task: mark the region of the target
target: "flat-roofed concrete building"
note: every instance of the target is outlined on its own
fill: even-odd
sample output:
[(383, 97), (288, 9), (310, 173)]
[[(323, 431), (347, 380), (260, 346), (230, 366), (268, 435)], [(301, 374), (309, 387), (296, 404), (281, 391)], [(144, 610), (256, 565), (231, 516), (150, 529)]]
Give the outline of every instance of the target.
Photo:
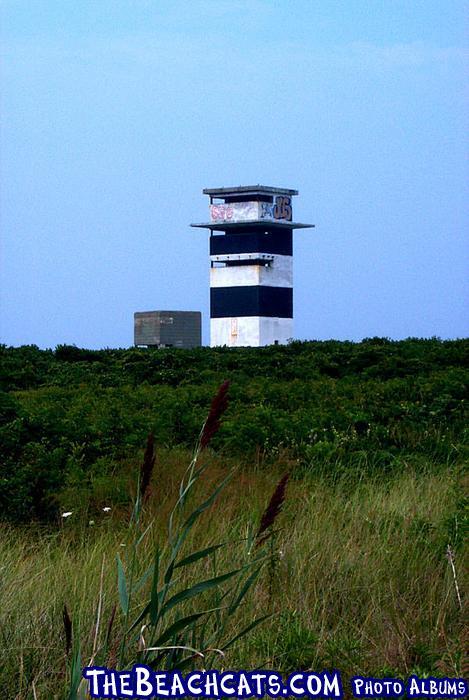
[(188, 349), (201, 346), (201, 312), (195, 311), (161, 311), (134, 312), (134, 345), (163, 348), (171, 347)]

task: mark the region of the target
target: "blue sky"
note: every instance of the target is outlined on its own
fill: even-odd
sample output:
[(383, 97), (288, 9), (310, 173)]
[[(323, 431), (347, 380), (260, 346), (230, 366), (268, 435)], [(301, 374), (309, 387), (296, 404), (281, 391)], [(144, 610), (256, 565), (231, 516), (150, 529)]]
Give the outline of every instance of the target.
[(207, 219), (207, 200), (202, 187), (260, 184), (296, 188), (301, 192), (294, 202), (294, 220), (315, 223), (316, 229), (295, 232), (294, 287), (295, 337), (307, 339), (422, 336), (459, 337), (468, 335), (467, 89), (467, 2), (452, 0), (4, 0), (0, 3), (2, 42), (1, 273), (0, 342), (13, 345), (33, 343), (45, 348), (67, 343), (91, 348), (131, 346), (133, 339), (133, 312), (156, 309), (201, 310), (208, 343), (208, 234), (188, 224)]

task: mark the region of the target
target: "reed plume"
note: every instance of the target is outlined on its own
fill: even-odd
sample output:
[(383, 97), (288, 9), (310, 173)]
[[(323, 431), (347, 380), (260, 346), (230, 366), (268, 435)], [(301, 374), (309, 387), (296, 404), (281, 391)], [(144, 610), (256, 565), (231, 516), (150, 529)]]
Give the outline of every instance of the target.
[(210, 410), (206, 421), (203, 427), (200, 440), (200, 450), (206, 449), (212, 438), (218, 432), (221, 422), (221, 418), (228, 406), (228, 391), (230, 383), (229, 380), (225, 380), (220, 386), (216, 395), (212, 401)]
[[(105, 645), (106, 649), (109, 649), (110, 645), (111, 636), (117, 608), (116, 602), (113, 606), (107, 627), (106, 635), (105, 640)], [(110, 669), (115, 667), (117, 651), (118, 640), (116, 639), (113, 645), (112, 645), (108, 654), (107, 665)]]
[(62, 615), (65, 634), (65, 645), (66, 655), (68, 655), (70, 651), (72, 643), (72, 623), (66, 604), (64, 604), (63, 611)]
[(106, 639), (107, 643), (108, 643), (110, 639), (114, 621), (117, 608), (116, 602), (113, 606), (108, 624), (107, 628)]
[(151, 431), (148, 435), (144, 456), (140, 471), (140, 496), (143, 502), (147, 493), (155, 463), (156, 456), (154, 448), (154, 436)]
[(285, 499), (286, 489), (287, 483), (290, 475), (288, 471), (279, 481), (264, 512), (255, 538), (256, 546), (260, 546), (269, 536), (269, 532), (281, 510)]

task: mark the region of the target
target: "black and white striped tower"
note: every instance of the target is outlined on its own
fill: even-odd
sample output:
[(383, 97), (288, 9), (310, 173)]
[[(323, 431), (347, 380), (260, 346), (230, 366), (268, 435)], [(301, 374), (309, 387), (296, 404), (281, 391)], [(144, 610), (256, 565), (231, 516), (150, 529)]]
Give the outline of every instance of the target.
[(191, 226), (210, 229), (210, 316), (211, 346), (260, 346), (278, 343), (283, 344), (293, 337), (293, 260), (292, 231), (297, 228), (308, 228), (312, 225), (293, 222), (291, 198), (299, 192), (295, 190), (261, 186), (257, 185), (228, 188), (204, 189), (203, 193), (210, 196), (210, 222)]

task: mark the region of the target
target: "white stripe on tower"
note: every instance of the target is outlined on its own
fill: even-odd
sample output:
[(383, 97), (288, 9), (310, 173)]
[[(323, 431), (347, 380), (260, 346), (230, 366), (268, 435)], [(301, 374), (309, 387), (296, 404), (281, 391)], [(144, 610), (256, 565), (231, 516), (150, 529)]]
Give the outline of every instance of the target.
[[(210, 271), (210, 284), (211, 288), (222, 287), (247, 286), (259, 285), (275, 287), (293, 287), (293, 256), (272, 254), (264, 256), (264, 264), (249, 264), (233, 265), (225, 267), (212, 267)], [(211, 256), (211, 261), (216, 264), (223, 258), (221, 262), (241, 260), (248, 262), (247, 256)], [(253, 254), (252, 260), (259, 259), (259, 255)]]
[(284, 344), (293, 338), (293, 318), (277, 318), (249, 316), (250, 317), (211, 318), (210, 324), (211, 342), (212, 347), (227, 345), (233, 347), (270, 345), (275, 343)]

